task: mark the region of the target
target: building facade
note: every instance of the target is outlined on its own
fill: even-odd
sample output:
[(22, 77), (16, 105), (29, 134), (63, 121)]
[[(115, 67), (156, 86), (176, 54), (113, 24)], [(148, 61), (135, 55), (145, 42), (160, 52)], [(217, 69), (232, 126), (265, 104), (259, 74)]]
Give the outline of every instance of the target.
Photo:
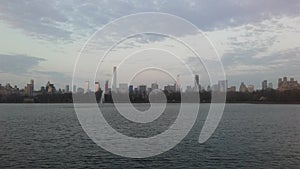
[(239, 91), (243, 93), (244, 93), (248, 92), (248, 88), (247, 87), (244, 83), (243, 81), (240, 86), (240, 90)]
[(300, 90), (300, 84), (298, 82), (297, 80), (296, 82), (294, 78), (290, 78), (290, 80), (287, 79), (287, 77), (285, 77), (282, 79), (283, 78), (278, 79), (278, 90), (280, 91), (295, 90)]
[(262, 90), (267, 90), (268, 86), (268, 84), (267, 80), (264, 80), (262, 83)]

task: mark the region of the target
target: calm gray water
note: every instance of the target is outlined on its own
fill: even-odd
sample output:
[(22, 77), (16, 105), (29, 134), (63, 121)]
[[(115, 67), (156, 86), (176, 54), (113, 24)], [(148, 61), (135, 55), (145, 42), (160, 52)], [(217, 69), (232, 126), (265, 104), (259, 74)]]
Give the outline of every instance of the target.
[[(161, 155), (145, 159), (132, 159), (120, 157), (107, 152), (99, 147), (85, 134), (78, 121), (72, 105), (56, 104), (58, 105), (18, 105), (12, 104), (6, 105), (2, 104), (0, 107), (0, 168), (112, 168), (291, 168), (300, 169), (300, 105), (263, 105), (235, 104), (227, 105), (223, 118), (218, 128), (210, 140), (204, 144), (198, 144), (197, 140), (206, 115), (208, 105), (202, 105), (197, 121), (189, 135), (176, 147), (169, 151)], [(104, 115), (110, 120), (115, 122), (115, 126), (120, 130), (129, 126), (125, 123), (117, 123), (114, 119), (116, 116), (111, 108), (111, 112)], [(161, 128), (158, 123), (153, 129), (154, 135), (160, 132)]]

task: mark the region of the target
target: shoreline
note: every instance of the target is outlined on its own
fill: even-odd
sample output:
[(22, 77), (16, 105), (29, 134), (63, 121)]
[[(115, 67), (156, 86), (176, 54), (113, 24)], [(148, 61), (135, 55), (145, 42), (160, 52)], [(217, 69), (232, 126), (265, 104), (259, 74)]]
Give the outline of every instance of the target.
[[(300, 105), (300, 102), (290, 102), (288, 103), (284, 102), (227, 102), (224, 104), (245, 104), (262, 105)], [(59, 104), (96, 104), (94, 103), (0, 103), (0, 105), (10, 104), (27, 105), (38, 105), (47, 104), (52, 105)], [(96, 103), (99, 104), (109, 105), (116, 104), (128, 104), (126, 103)], [(205, 103), (198, 103), (201, 104), (218, 104), (218, 102), (211, 103), (207, 102), (203, 102)], [(166, 104), (182, 104), (179, 102), (170, 102)], [(140, 103), (129, 103), (132, 104), (151, 104), (149, 103), (142, 103), (138, 102)], [(195, 104), (195, 103), (186, 102), (182, 102), (182, 103), (186, 103)], [(164, 104), (163, 102), (162, 104)]]

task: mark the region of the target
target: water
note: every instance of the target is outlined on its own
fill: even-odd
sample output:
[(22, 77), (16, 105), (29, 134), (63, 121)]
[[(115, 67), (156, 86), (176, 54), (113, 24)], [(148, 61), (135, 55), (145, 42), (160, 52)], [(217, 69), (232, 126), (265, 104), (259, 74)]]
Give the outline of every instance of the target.
[[(0, 107), (0, 168), (103, 168), (294, 168), (298, 169), (300, 165), (300, 105), (265, 105), (233, 104), (227, 105), (222, 121), (214, 134), (210, 140), (204, 144), (198, 144), (197, 140), (207, 111), (208, 105), (202, 105), (197, 121), (192, 130), (189, 134), (181, 143), (171, 150), (161, 155), (145, 159), (131, 159), (117, 156), (105, 151), (99, 147), (85, 134), (78, 121), (72, 105), (71, 104), (41, 105), (30, 105), (2, 104)], [(115, 115), (113, 113), (104, 115), (109, 119), (114, 119)], [(119, 131), (127, 127), (119, 122)]]

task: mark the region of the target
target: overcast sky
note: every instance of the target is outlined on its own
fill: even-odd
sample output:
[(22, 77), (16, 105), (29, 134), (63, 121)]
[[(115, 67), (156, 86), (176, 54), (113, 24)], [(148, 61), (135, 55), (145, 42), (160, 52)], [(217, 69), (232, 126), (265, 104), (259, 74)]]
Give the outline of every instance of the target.
[[(215, 46), (221, 58), (230, 85), (239, 85), (242, 81), (248, 84), (254, 84), (256, 88), (260, 88), (261, 81), (266, 79), (276, 84), (278, 78), (284, 76), (292, 76), (300, 81), (300, 0), (266, 0), (262, 1), (246, 0), (168, 0), (119, 1), (109, 0), (47, 0), (2, 0), (0, 6), (0, 83), (4, 85), (8, 82), (23, 87), (32, 77), (36, 82), (38, 87), (45, 84), (49, 80), (61, 87), (71, 83), (74, 65), (81, 48), (93, 33), (106, 24), (120, 17), (141, 12), (160, 12), (173, 14), (183, 18), (195, 25), (206, 34)], [(127, 43), (123, 50), (136, 48), (140, 45), (144, 45), (145, 41), (136, 38), (134, 43)], [(168, 44), (168, 40), (157, 38), (153, 39), (146, 37), (147, 43), (161, 43)], [(177, 35), (184, 36), (187, 40), (189, 35)], [(193, 59), (188, 57), (187, 62)], [(106, 80), (101, 78), (101, 83)]]

